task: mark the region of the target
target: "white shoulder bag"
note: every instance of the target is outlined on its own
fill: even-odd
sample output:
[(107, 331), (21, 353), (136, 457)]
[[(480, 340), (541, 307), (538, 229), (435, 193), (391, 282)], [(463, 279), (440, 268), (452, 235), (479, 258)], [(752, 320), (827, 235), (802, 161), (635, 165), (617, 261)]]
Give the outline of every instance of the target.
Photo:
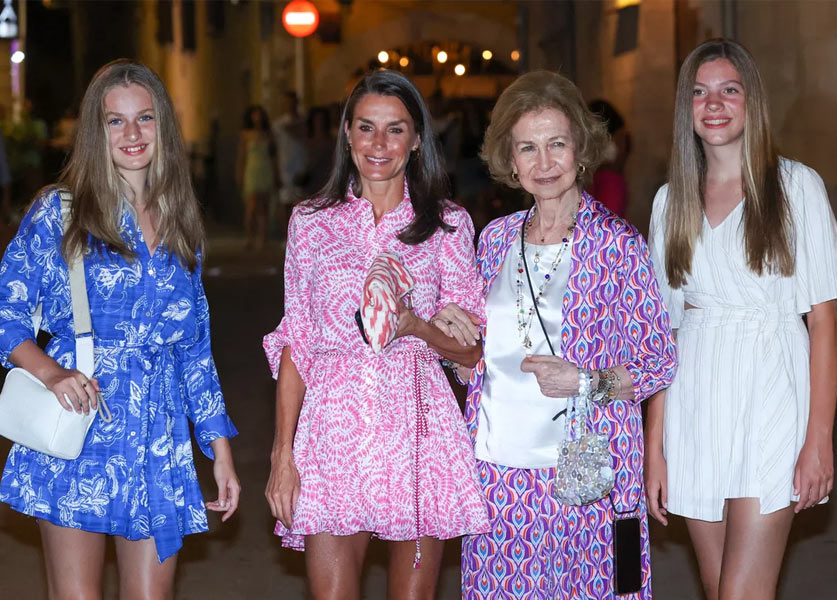
[[(111, 415), (103, 398), (99, 394), (97, 411), (90, 411), (87, 415), (65, 410), (59, 403), (54, 393), (32, 374), (21, 368), (14, 368), (8, 373), (0, 395), (0, 435), (29, 448), (51, 456), (63, 459), (76, 459), (80, 454), (89, 429), (99, 413), (106, 422), (111, 422)], [(93, 335), (82, 256), (79, 252), (68, 265), (76, 349), (76, 368), (90, 378), (94, 371)], [(65, 227), (69, 219), (72, 196), (67, 192), (60, 192), (62, 215)], [(38, 305), (32, 320), (36, 337), (40, 327), (42, 306)]]

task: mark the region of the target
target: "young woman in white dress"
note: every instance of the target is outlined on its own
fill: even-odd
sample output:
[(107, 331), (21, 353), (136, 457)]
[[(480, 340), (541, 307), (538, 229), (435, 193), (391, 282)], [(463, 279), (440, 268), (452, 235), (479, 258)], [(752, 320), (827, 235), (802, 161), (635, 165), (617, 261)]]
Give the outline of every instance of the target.
[(684, 62), (678, 80), (669, 184), (660, 189), (654, 201), (650, 238), (655, 270), (677, 334), (679, 370), (671, 387), (651, 400), (647, 419), (645, 472), (649, 512), (665, 525), (668, 512), (684, 516), (696, 552), (703, 586), (709, 600), (773, 599), (793, 515), (824, 501), (833, 486), (832, 430), (837, 392), (837, 302), (837, 229), (821, 177), (803, 164), (779, 157), (772, 141), (764, 88), (752, 57), (740, 44), (726, 40), (712, 40), (699, 45)]

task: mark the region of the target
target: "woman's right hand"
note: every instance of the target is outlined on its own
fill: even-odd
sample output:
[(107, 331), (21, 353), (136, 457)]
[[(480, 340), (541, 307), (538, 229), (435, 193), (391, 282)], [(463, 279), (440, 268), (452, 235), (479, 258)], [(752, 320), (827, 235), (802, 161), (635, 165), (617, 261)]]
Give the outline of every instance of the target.
[(661, 451), (649, 451), (646, 447), (644, 472), (647, 501), (647, 506), (649, 514), (663, 525), (667, 527), (667, 463)]
[(87, 414), (98, 409), (98, 395), (100, 391), (98, 381), (94, 378), (87, 378), (81, 371), (62, 368), (56, 363), (54, 368), (44, 380), (44, 384), (56, 397), (60, 405), (66, 410), (72, 412)]
[(466, 311), (454, 303), (449, 303), (432, 317), (429, 322), (434, 325), (449, 337), (455, 338), (462, 346), (475, 345), (480, 341), (480, 333), (478, 328), (481, 323), (480, 319), (475, 315)]
[(300, 490), (300, 481), (298, 472), (291, 455), (279, 456), (274, 455), (271, 459), (271, 470), (269, 480), (265, 491), (265, 495), (270, 505), (272, 515), (277, 519), (289, 530), (292, 525), (293, 516)]

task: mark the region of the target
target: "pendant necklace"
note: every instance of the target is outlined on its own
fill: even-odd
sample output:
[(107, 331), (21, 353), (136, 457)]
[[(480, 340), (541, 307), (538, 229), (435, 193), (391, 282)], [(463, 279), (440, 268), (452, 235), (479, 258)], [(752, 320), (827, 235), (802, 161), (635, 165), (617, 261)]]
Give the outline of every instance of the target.
[[(522, 236), (521, 247), (518, 253), (518, 258), (516, 282), (516, 313), (518, 326), (517, 330), (526, 354), (531, 355), (533, 344), (529, 335), (535, 312), (535, 305), (539, 306), (540, 300), (543, 296), (546, 288), (561, 262), (572, 239), (577, 222), (577, 214), (580, 207), (580, 201), (571, 224), (567, 229), (567, 235), (563, 238), (554, 258), (542, 281), (537, 288), (537, 293), (533, 299), (533, 305), (527, 310), (523, 307), (524, 284), (523, 278), (525, 255), (525, 241), (527, 233), (531, 226), (535, 211), (534, 206), (528, 220), (522, 229)], [(541, 264), (541, 249), (537, 249), (532, 260), (534, 273), (544, 270)], [(540, 240), (544, 241), (545, 237)]]

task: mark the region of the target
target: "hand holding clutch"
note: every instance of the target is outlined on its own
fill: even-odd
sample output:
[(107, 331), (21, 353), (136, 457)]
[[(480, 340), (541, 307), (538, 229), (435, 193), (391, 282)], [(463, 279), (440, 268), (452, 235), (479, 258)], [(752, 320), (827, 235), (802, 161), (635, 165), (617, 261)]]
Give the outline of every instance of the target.
[(375, 258), (368, 272), (363, 288), (362, 302), (360, 311), (363, 328), (367, 340), (375, 353), (381, 353), (384, 347), (394, 339), (398, 324), (398, 302), (414, 288), (414, 279), (400, 261), (397, 256), (391, 253), (382, 253)]

